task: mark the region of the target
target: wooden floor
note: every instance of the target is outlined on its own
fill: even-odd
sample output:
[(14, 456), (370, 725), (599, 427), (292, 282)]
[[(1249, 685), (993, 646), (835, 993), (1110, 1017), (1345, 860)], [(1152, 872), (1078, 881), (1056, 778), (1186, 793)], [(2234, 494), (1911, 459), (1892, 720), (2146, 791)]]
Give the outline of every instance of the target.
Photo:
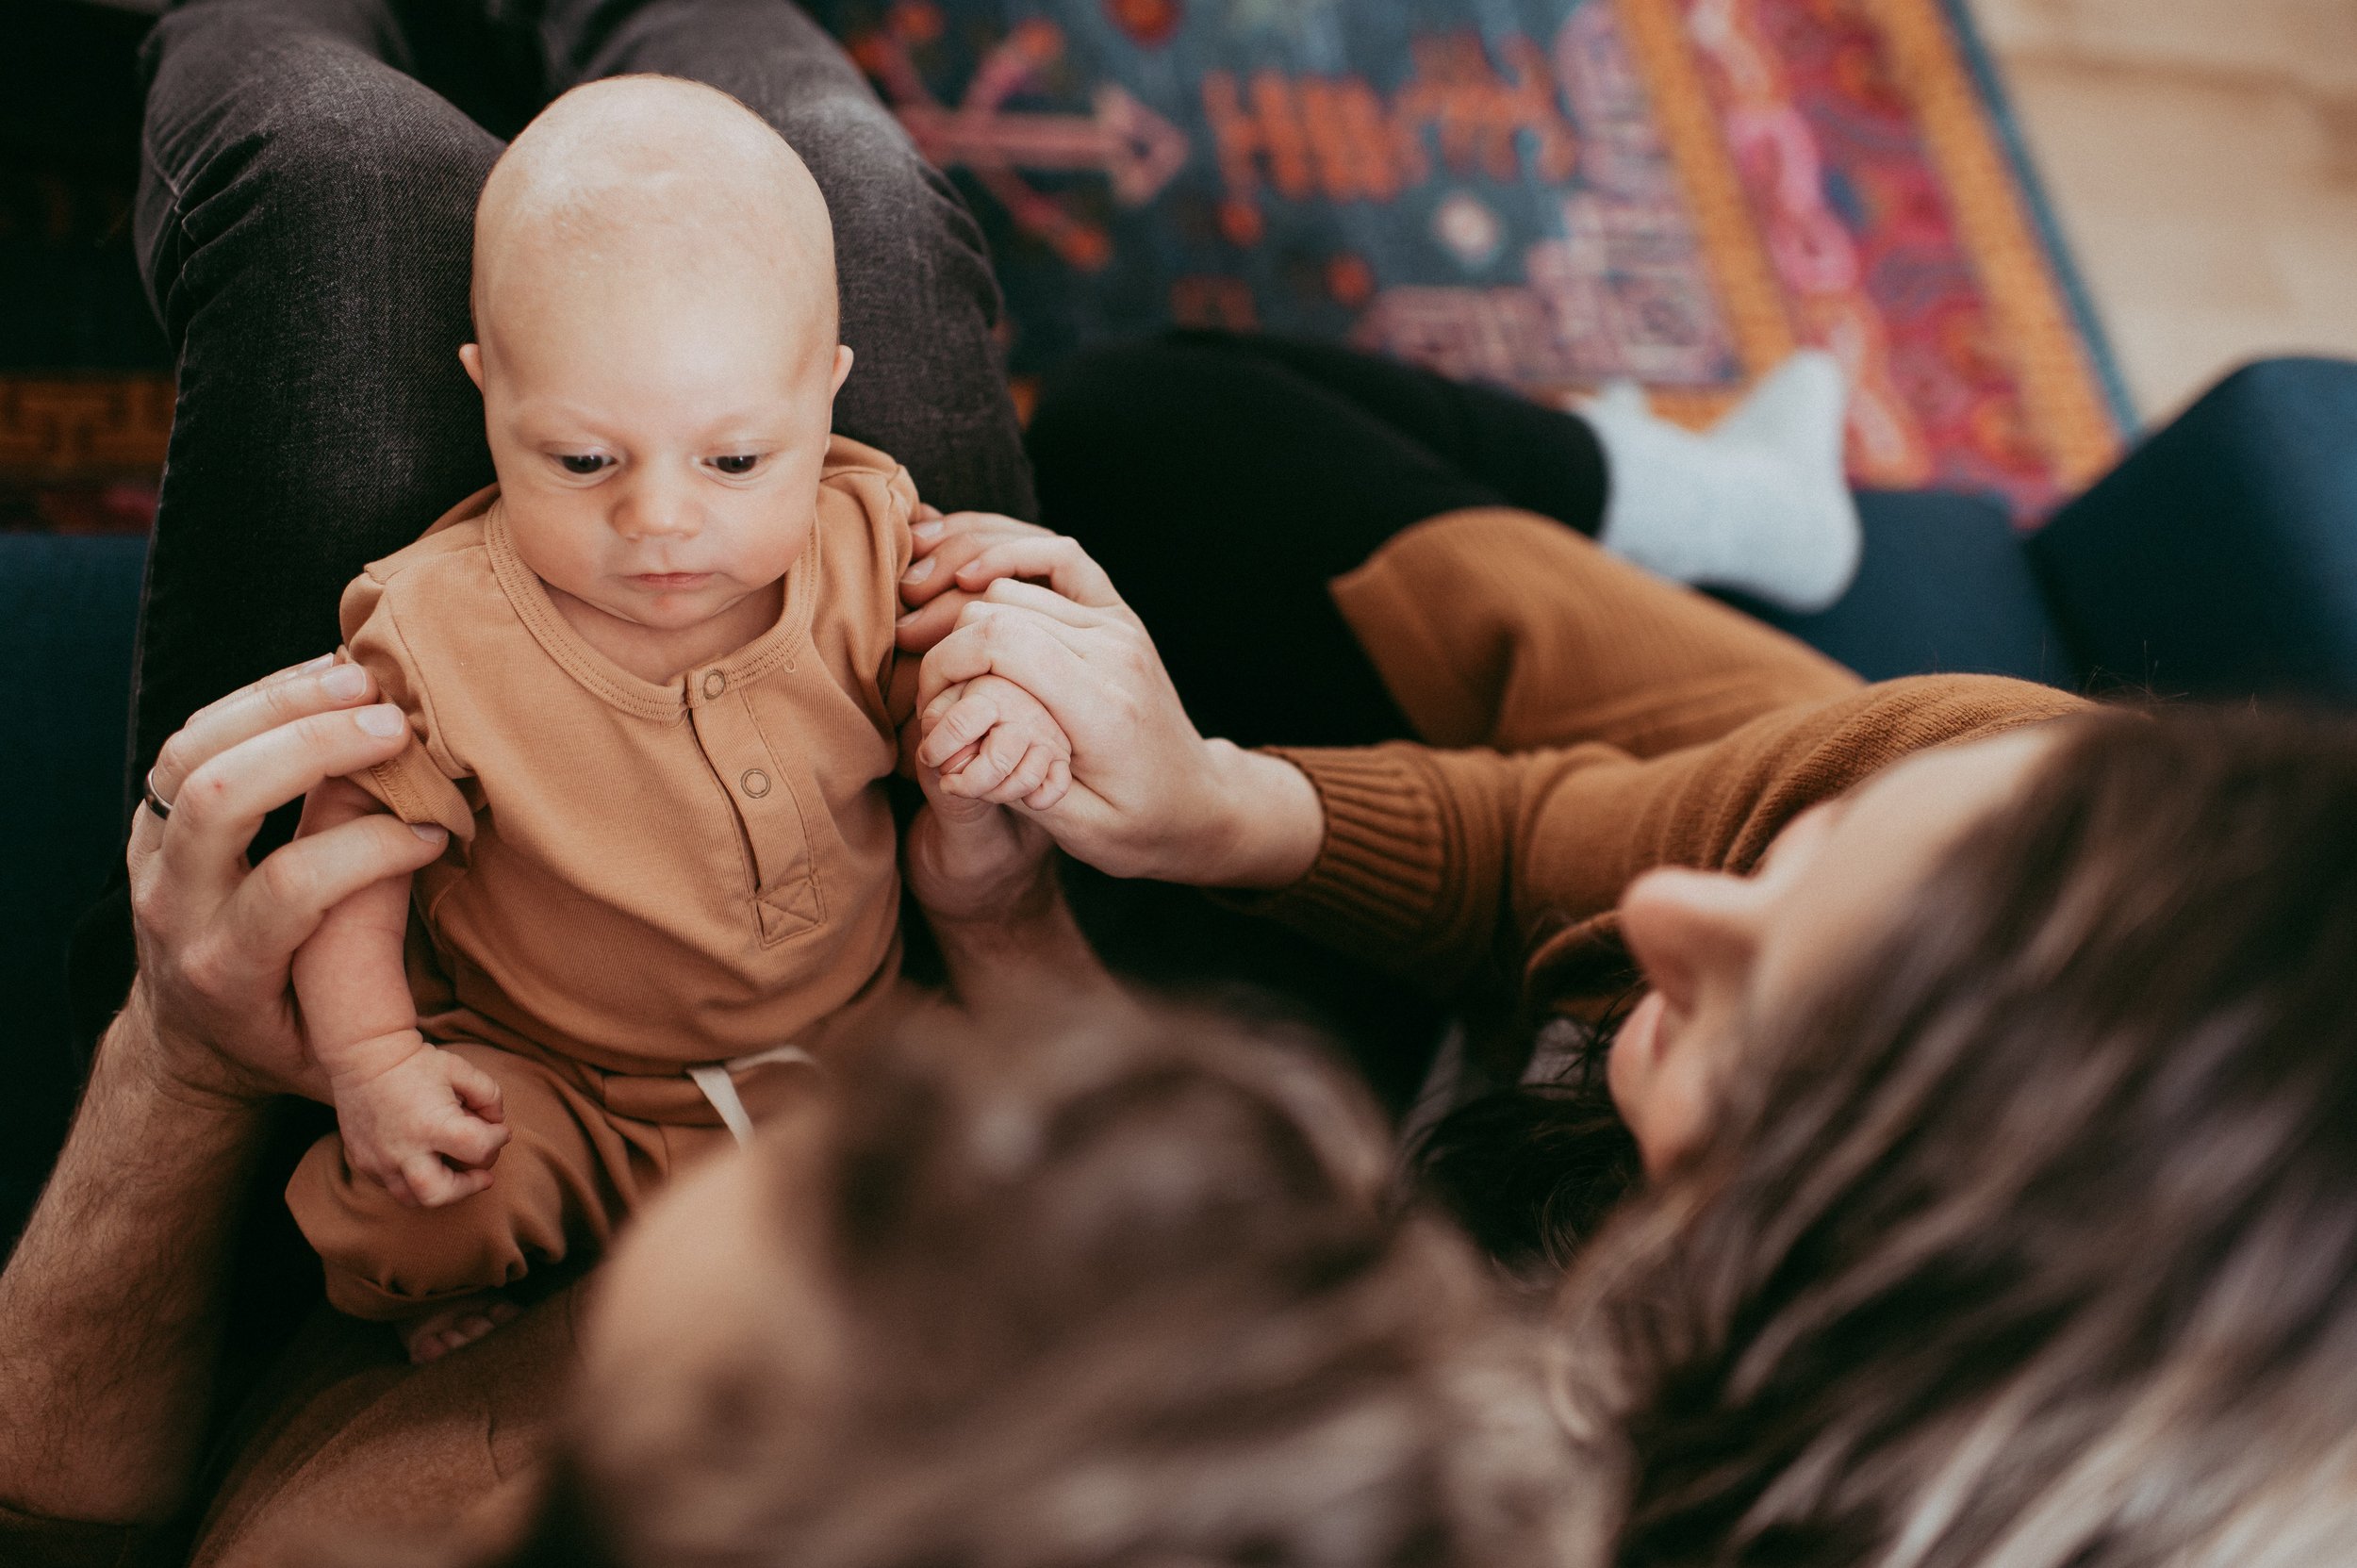
[(2269, 353), (2308, 352), (2357, 356), (2357, 0), (1966, 0), (2003, 74), (2022, 128), (2145, 421), (2157, 423), (2234, 364)]

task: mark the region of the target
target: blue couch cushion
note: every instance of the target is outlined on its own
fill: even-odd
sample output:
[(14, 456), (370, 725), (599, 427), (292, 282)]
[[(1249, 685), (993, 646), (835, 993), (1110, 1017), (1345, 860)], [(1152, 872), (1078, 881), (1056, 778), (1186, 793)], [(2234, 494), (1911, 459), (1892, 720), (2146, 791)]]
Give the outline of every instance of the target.
[(1823, 613), (1797, 616), (1732, 594), (1731, 602), (1809, 643), (1871, 680), (1934, 672), (2003, 674), (2075, 688), (2081, 672), (2052, 618), (2006, 511), (1995, 501), (1946, 492), (1859, 492), (1864, 550), (1858, 577), (1844, 598)]
[(132, 646), (144, 540), (0, 533), (0, 692), (6, 692), (8, 745), (0, 745), (0, 822), (8, 825), (0, 851), (0, 992), (10, 1009), (0, 1063), (0, 1242), (12, 1237), (51, 1162), (78, 1078), (65, 979), (67, 945), (75, 921), (98, 896), (120, 852)]
[(2032, 541), (2031, 553), (2083, 661), (2102, 677), (2150, 686), (2163, 694), (2215, 697), (2295, 696), (2347, 703), (2357, 700), (2357, 363), (2285, 357), (2254, 364), (2231, 374), (2049, 523)]

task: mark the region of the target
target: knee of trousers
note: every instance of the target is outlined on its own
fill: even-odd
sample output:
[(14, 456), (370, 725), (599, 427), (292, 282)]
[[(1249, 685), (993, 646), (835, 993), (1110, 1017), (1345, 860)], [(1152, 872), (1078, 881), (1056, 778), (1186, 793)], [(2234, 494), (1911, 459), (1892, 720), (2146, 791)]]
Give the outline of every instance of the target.
[(983, 292), (995, 318), (997, 295), (985, 242), (970, 211), (945, 176), (924, 159), (893, 114), (865, 91), (821, 92), (777, 114), (772, 123), (805, 162), (825, 197), (834, 235), (838, 273), (849, 290), (862, 284), (932, 283)]
[[(1167, 434), (1172, 416), (1183, 414), (1191, 424), (1235, 414), (1240, 423), (1251, 424), (1259, 414), (1243, 414), (1239, 393), (1256, 393), (1272, 379), (1288, 380), (1289, 374), (1261, 361), (1180, 338), (1162, 338), (1090, 348), (1066, 359), (1043, 378), (1029, 432), (1033, 442), (1092, 444), (1105, 437), (1141, 430)], [(1194, 464), (1200, 454), (1188, 452), (1181, 460)]]
[(287, 1202), (303, 1234), (321, 1258), (330, 1305), (351, 1315), (386, 1321), (408, 1316), (448, 1300), (514, 1283), (532, 1269), (604, 1242), (613, 1221), (601, 1203), (566, 1193), (567, 1174), (530, 1168), (538, 1151), (518, 1140), (503, 1152), (488, 1188), (458, 1202), (429, 1210), (403, 1205), (373, 1180), (348, 1168), (339, 1136), (331, 1133), (315, 1143), (300, 1162), (287, 1188)]
[(1232, 438), (1261, 446), (1278, 437), (1237, 394), (1256, 390), (1262, 367), (1182, 341), (1149, 340), (1088, 350), (1045, 375), (1024, 437), (1039, 478), (1044, 504), (1053, 507), (1113, 504), (1127, 509), (1139, 484), (1183, 476), (1200, 463), (1206, 444)]
[[(474, 204), (501, 144), (425, 86), (337, 41), (279, 33), (258, 17), (228, 8), (196, 8), (166, 15), (147, 54), (154, 75), (143, 129), (146, 150), (134, 235), (151, 295), (177, 338), (173, 289), (192, 272), (216, 282), (240, 268), (267, 268), (284, 280), (290, 301), (335, 267), (350, 270), (373, 235), (399, 235), (401, 254), (432, 272), (444, 272), (463, 303)], [(439, 278), (399, 279), (430, 305)]]

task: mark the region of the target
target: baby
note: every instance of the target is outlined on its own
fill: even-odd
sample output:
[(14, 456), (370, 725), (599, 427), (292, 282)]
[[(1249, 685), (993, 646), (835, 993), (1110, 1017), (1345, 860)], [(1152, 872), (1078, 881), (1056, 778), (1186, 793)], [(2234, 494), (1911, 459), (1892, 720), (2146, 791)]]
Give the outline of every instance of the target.
[[(749, 1127), (895, 1001), (899, 958), (896, 827), (886, 795), (915, 671), (893, 648), (916, 497), (907, 473), (883, 454), (830, 434), (832, 400), (853, 365), (838, 336), (832, 236), (821, 193), (798, 157), (766, 123), (717, 90), (664, 78), (630, 76), (568, 92), (523, 131), (491, 173), (477, 210), (472, 303), (478, 340), (459, 352), (482, 395), (498, 481), (351, 585), (340, 605), (347, 652), (411, 718), (413, 743), (357, 782), (404, 821), (447, 827), (452, 847), (414, 885), (385, 883), (341, 905), (296, 958), (295, 984), (311, 1043), (333, 1088), (340, 1131), (310, 1149), (288, 1187), (290, 1209), (325, 1263), (331, 1300), (355, 1315), (405, 1320), (412, 1355), (425, 1360), (487, 1328), (483, 1293), (602, 1241), (654, 1181)], [(948, 786), (968, 798), (1052, 803), (1068, 784), (1069, 743), (1036, 701), (999, 681), (967, 692), (998, 718)]]

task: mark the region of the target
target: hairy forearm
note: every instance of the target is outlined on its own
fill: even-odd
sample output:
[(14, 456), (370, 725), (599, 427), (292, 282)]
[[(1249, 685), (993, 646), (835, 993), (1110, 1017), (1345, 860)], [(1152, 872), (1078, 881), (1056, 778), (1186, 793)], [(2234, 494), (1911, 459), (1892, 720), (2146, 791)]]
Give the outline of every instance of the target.
[(67, 1146), (0, 1283), (1, 1503), (44, 1517), (130, 1524), (167, 1520), (184, 1504), (205, 1429), (236, 1220), (265, 1131), (262, 1107), (174, 1087), (155, 1066), (153, 1027), (140, 988), (103, 1041)]
[(990, 918), (959, 919), (930, 911), (928, 916), (942, 954), (951, 990), (969, 1010), (979, 1014), (1034, 1010), (1048, 998), (1065, 1002), (1098, 999), (1116, 993), (1119, 988), (1081, 932), (1050, 868), (1043, 867), (1044, 873), (1030, 888)]

